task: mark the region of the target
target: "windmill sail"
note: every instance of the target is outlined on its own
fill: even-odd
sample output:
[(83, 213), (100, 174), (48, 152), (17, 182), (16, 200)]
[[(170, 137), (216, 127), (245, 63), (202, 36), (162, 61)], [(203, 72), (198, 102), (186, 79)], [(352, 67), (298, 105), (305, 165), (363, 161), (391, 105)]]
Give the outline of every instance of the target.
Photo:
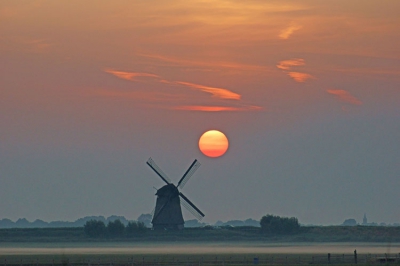
[(147, 162), (146, 162), (157, 174), (165, 183), (170, 184), (171, 182), (171, 181), (167, 175), (159, 168), (152, 158), (149, 158)]
[(194, 173), (200, 166), (201, 164), (196, 160), (194, 160), (194, 161), (185, 173), (178, 183), (177, 187), (183, 188), (186, 183)]
[(184, 193), (179, 192), (179, 194), (183, 200), (182, 202), (181, 200), (181, 204), (189, 211), (198, 219), (201, 220), (205, 215), (190, 201), (187, 197), (182, 194)]

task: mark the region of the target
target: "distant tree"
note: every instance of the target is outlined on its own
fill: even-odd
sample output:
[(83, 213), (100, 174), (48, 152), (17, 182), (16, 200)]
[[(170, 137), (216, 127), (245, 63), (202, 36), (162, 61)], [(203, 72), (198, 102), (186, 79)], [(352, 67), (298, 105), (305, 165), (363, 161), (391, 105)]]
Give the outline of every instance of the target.
[(299, 230), (300, 226), (297, 218), (293, 217), (289, 218), (285, 217), (276, 216), (268, 214), (268, 215), (262, 217), (261, 222), (260, 220), (261, 229), (264, 233), (271, 234), (290, 234), (295, 233)]
[(249, 218), (250, 219), (245, 220), (244, 223), (247, 227), (248, 226), (260, 227), (260, 225), (259, 221)]
[(146, 231), (147, 229), (146, 225), (142, 222), (136, 221), (130, 221), (126, 227), (126, 232), (128, 236), (133, 236), (136, 234), (142, 233)]
[(244, 221), (238, 220), (229, 220), (231, 221), (227, 221), (224, 225), (229, 225), (235, 227), (244, 226), (244, 224), (245, 226)]
[(111, 221), (109, 222), (107, 226), (107, 230), (110, 236), (117, 237), (123, 236), (123, 235), (125, 231), (125, 226), (118, 218), (117, 220)]
[(90, 237), (100, 237), (105, 235), (106, 231), (106, 227), (103, 221), (92, 220), (88, 220), (84, 225), (84, 233)]
[(144, 223), (146, 227), (151, 227), (152, 215), (150, 214), (142, 214), (138, 217), (137, 221), (139, 222), (143, 222)]
[(186, 220), (185, 222), (185, 226), (186, 228), (199, 227), (203, 227), (207, 224), (199, 222), (197, 219), (193, 219), (191, 220)]
[(346, 219), (343, 223), (342, 225), (345, 226), (356, 226), (357, 224), (356, 220), (354, 219)]

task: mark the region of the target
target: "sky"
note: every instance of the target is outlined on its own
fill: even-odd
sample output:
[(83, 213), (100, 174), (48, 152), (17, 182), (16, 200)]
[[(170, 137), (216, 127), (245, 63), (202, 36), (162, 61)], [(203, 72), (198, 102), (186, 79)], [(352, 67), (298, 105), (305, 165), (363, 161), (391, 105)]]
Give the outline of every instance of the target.
[[(258, 219), (267, 214), (295, 217), (303, 224), (338, 225), (352, 217), (360, 223), (365, 212), (369, 222), (399, 223), (398, 206), (400, 195), (400, 21), (398, 0), (278, 0), (220, 0), (184, 0), (44, 1), (1, 0), (0, 9), (0, 219), (61, 220), (71, 221), (89, 215), (121, 215), (134, 220), (142, 213), (150, 213), (155, 205), (155, 191), (165, 184), (145, 163), (150, 156), (176, 184), (195, 158), (202, 164), (181, 191), (205, 214), (203, 222), (210, 223), (235, 219)], [(198, 146), (199, 137), (210, 128), (223, 131), (229, 140), (229, 149), (222, 157), (210, 158), (201, 153)], [(183, 210), (185, 220), (195, 218)]]

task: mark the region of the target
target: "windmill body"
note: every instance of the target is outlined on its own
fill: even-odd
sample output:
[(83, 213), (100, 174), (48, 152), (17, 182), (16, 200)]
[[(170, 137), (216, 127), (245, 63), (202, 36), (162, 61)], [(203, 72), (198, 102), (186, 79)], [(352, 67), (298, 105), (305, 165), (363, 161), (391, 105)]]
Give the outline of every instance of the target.
[(172, 184), (168, 184), (157, 190), (156, 194), (157, 198), (155, 212), (159, 215), (153, 216), (152, 223), (154, 229), (182, 229), (184, 226), (184, 220), (182, 214), (178, 189)]
[(153, 229), (170, 230), (184, 229), (184, 222), (182, 213), (181, 204), (193, 214), (198, 219), (200, 220), (205, 216), (183, 193), (179, 192), (178, 188), (182, 188), (200, 165), (196, 159), (191, 165), (180, 180), (176, 186), (172, 184), (170, 180), (155, 163), (151, 158), (146, 162), (154, 171), (166, 184), (164, 186), (157, 190), (156, 197), (157, 195), (156, 205), (152, 221)]

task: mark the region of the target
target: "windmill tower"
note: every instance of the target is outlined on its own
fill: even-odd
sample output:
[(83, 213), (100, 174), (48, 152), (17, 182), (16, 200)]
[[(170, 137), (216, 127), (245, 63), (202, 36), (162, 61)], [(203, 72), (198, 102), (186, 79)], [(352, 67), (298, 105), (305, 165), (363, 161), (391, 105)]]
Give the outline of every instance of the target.
[(156, 205), (152, 221), (153, 229), (171, 229), (169, 230), (183, 229), (184, 225), (184, 221), (182, 215), (181, 204), (198, 219), (200, 220), (205, 216), (183, 193), (178, 190), (178, 188), (183, 188), (186, 183), (201, 164), (196, 160), (195, 160), (181, 178), (176, 186), (171, 181), (168, 177), (155, 163), (151, 157), (146, 163), (153, 169), (153, 171), (167, 184), (157, 190), (156, 197), (157, 195)]

